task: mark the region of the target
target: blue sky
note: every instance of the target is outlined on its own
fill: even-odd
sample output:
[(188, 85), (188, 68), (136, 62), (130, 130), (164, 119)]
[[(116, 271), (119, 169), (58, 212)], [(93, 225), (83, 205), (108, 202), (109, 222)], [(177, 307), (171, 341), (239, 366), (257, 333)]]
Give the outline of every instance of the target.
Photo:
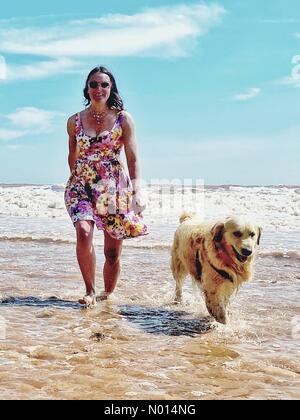
[(146, 180), (157, 179), (204, 179), (205, 184), (239, 184), (243, 185), (300, 184), (299, 156), (300, 152), (300, 0), (223, 0), (212, 2), (165, 0), (101, 1), (77, 2), (53, 0), (45, 3), (18, 0), (1, 4), (0, 27), (0, 183), (64, 183), (68, 177), (66, 119), (83, 108), (82, 91), (87, 73), (97, 64), (107, 65), (114, 73), (127, 110), (132, 114), (136, 122), (143, 176)]

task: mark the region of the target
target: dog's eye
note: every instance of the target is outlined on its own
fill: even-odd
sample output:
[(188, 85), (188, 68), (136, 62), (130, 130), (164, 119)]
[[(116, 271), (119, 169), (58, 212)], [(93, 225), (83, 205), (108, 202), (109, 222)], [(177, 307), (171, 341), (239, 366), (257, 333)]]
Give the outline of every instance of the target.
[(253, 233), (252, 231), (249, 235), (251, 235), (249, 236), (253, 238), (255, 235), (254, 231)]
[(242, 237), (242, 232), (238, 231), (234, 232), (233, 231), (233, 235), (238, 238)]

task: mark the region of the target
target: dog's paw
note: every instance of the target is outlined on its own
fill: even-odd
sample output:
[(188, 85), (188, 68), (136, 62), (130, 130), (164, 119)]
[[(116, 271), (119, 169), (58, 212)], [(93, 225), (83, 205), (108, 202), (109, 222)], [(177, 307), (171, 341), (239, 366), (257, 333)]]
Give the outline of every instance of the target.
[(175, 294), (173, 303), (176, 304), (181, 304), (183, 299), (182, 296), (181, 290), (180, 292), (176, 291)]
[(182, 297), (178, 297), (176, 296), (173, 301), (172, 303), (175, 305), (183, 304), (183, 299)]

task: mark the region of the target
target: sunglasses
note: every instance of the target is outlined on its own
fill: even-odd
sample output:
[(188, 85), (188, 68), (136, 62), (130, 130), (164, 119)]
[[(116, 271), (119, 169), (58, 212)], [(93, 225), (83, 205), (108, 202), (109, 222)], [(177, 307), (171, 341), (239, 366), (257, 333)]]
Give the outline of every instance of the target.
[(100, 83), (96, 81), (90, 81), (88, 84), (89, 88), (94, 89), (98, 88), (100, 86), (102, 88), (108, 88), (110, 85), (110, 83), (106, 82), (102, 82)]

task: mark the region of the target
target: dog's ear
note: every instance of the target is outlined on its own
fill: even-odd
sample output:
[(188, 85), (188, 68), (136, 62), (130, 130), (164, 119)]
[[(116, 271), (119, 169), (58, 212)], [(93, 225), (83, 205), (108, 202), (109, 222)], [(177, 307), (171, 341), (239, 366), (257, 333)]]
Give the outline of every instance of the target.
[(222, 240), (225, 228), (224, 223), (219, 223), (215, 225), (214, 226), (211, 231), (211, 236), (212, 234), (213, 241), (217, 242), (221, 242)]
[(200, 249), (203, 242), (203, 236), (202, 234), (198, 232), (194, 232), (191, 237), (191, 247), (194, 249)]
[(261, 244), (260, 243), (261, 236), (262, 230), (262, 228), (260, 227), (256, 228), (258, 229), (258, 234), (257, 245)]

